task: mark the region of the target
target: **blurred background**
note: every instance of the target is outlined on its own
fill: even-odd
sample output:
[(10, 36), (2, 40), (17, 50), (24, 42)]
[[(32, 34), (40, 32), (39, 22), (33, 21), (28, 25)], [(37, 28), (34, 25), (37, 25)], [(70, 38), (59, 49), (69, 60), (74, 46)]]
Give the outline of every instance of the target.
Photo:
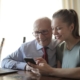
[[(23, 39), (24, 37), (26, 38), (26, 42), (30, 41), (34, 39), (34, 36), (32, 34), (33, 29), (33, 25), (34, 21), (38, 18), (47, 16), (48, 17), (51, 19), (54, 12), (60, 9), (72, 9), (77, 10), (75, 11), (79, 14), (78, 15), (80, 21), (80, 9), (79, 9), (80, 7), (79, 2), (80, 4), (80, 0), (0, 0), (0, 44), (2, 40), (2, 38), (6, 38), (5, 39), (1, 53), (1, 60), (6, 56), (9, 54), (10, 54), (15, 51), (15, 50), (19, 48), (19, 46), (23, 43)], [(54, 36), (53, 37), (54, 39)]]

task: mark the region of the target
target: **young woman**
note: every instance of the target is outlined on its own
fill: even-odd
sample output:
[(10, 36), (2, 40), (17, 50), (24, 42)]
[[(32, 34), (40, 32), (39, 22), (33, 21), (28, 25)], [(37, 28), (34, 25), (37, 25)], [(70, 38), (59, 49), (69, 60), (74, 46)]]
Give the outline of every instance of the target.
[(62, 41), (63, 41), (63, 42), (59, 44), (57, 51), (58, 51), (57, 53), (58, 67), (61, 65), (62, 68), (53, 68), (48, 65), (44, 59), (40, 58), (37, 59), (38, 63), (38, 65), (34, 65), (29, 63), (29, 65), (30, 65), (35, 68), (38, 68), (42, 74), (52, 75), (55, 76), (59, 77), (72, 78), (80, 78), (80, 43), (79, 28), (78, 17), (76, 12), (72, 9), (68, 10), (67, 9), (64, 9), (60, 10), (54, 14), (53, 13), (52, 20), (52, 25), (53, 33), (57, 40)]

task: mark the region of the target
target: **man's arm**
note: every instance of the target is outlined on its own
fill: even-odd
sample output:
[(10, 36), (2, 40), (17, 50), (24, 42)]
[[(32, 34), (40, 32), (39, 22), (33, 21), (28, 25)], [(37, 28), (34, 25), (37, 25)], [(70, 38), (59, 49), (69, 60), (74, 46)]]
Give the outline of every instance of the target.
[(24, 69), (26, 65), (26, 62), (24, 62), (22, 49), (24, 48), (22, 47), (21, 46), (18, 50), (10, 55), (9, 55), (5, 58), (2, 60), (1, 67), (4, 68), (17, 69), (25, 70)]

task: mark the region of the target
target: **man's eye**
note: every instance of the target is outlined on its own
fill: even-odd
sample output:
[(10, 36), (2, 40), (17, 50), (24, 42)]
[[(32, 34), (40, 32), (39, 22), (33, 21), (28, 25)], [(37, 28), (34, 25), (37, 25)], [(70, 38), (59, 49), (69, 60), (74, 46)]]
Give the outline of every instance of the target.
[(47, 33), (49, 31), (42, 31), (43, 33)]
[(48, 31), (42, 31), (44, 33)]
[(35, 34), (36, 32), (36, 34), (40, 32), (36, 31)]
[(49, 32), (47, 30), (43, 30), (41, 33), (45, 35)]

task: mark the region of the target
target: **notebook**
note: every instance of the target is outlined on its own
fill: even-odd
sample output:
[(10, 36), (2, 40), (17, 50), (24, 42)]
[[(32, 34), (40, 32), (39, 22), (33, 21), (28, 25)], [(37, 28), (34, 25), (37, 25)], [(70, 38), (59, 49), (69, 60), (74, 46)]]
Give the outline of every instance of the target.
[(0, 69), (0, 75), (5, 74), (14, 73), (18, 71), (18, 70), (7, 69), (1, 68)]

